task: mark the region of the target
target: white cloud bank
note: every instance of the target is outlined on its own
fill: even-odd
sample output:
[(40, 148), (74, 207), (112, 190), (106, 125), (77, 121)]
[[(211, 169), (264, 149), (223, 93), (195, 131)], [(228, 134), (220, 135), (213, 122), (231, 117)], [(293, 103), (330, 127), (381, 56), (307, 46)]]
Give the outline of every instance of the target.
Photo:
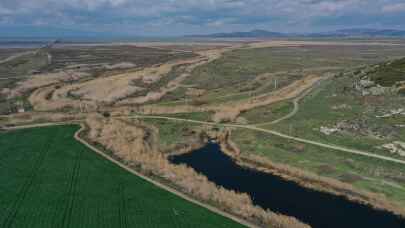
[[(68, 26), (73, 26), (85, 29), (89, 28), (114, 31), (123, 27), (129, 29), (148, 32), (148, 28), (163, 32), (184, 33), (190, 33), (202, 31), (207, 32), (215, 31), (246, 30), (257, 28), (264, 28), (272, 30), (283, 30), (293, 31), (301, 29), (326, 29), (335, 26), (351, 26), (351, 22), (341, 19), (349, 17), (356, 22), (358, 18), (370, 24), (382, 24), (379, 18), (384, 17), (384, 21), (395, 21), (389, 18), (391, 14), (398, 14), (398, 12), (405, 12), (405, 3), (401, 0), (0, 0), (0, 23), (7, 23), (8, 25), (19, 24), (47, 25), (59, 27)], [(314, 27), (315, 20), (318, 24), (321, 19), (323, 27)], [(397, 27), (401, 27), (401, 21), (397, 21)], [(405, 20), (405, 16), (401, 17)]]

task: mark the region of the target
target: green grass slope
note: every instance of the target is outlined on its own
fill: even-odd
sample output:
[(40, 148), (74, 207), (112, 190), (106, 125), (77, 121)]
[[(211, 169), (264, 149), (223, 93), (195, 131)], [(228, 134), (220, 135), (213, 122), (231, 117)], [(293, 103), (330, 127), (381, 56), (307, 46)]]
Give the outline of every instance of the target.
[(73, 139), (74, 132), (78, 130), (78, 126), (59, 126), (15, 131), (0, 134), (0, 227), (6, 228), (13, 227), (36, 227), (40, 228), (73, 227), (79, 228), (104, 227), (237, 227), (242, 226), (230, 220), (184, 200), (147, 182), (140, 178), (131, 174), (93, 152), (83, 145)]
[(380, 65), (375, 71), (370, 74), (370, 78), (378, 84), (384, 86), (390, 86), (394, 85), (398, 82), (405, 81), (405, 58), (402, 58), (397, 60)]

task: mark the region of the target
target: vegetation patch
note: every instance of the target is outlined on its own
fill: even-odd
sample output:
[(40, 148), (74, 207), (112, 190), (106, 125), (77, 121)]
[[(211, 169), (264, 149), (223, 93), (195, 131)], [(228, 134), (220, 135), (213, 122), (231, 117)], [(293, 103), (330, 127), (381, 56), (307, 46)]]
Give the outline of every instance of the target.
[(281, 102), (267, 106), (260, 107), (253, 109), (247, 111), (241, 114), (241, 117), (245, 118), (248, 122), (249, 124), (264, 123), (271, 122), (280, 118), (287, 115), (288, 114), (293, 111), (294, 106), (291, 102), (285, 101), (287, 102)]
[(186, 144), (198, 140), (199, 135), (198, 134), (198, 130), (201, 126), (198, 124), (187, 122), (179, 122), (166, 120), (152, 119), (144, 119), (143, 122), (156, 128), (157, 128), (158, 137), (159, 139), (157, 140), (160, 146), (160, 148), (164, 150), (178, 144)]
[(368, 76), (369, 76), (371, 80), (382, 86), (389, 87), (390, 87), (394, 85), (399, 82), (405, 81), (405, 58), (403, 58), (394, 61), (382, 64), (378, 67), (372, 72), (370, 72)]
[(204, 65), (195, 69), (192, 76), (185, 82), (188, 84), (196, 84), (199, 88), (208, 89), (216, 89), (232, 85), (233, 87), (246, 81), (253, 80), (258, 75), (262, 73), (273, 72), (277, 71), (278, 69), (295, 68), (299, 66), (298, 64), (291, 64), (292, 61), (284, 62), (276, 61), (272, 55), (271, 49), (267, 48), (262, 49), (253, 49), (237, 50), (225, 53), (221, 58), (210, 63)]

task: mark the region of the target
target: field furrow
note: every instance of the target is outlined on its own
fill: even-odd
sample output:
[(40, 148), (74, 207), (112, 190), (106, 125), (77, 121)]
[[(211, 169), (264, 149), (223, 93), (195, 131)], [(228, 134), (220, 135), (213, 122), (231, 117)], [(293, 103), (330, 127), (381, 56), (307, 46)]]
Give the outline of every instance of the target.
[[(80, 143), (74, 140), (73, 136), (79, 127), (71, 126), (58, 126), (19, 130), (0, 133), (0, 152), (4, 166), (0, 166), (0, 181), (5, 184), (0, 188), (0, 212), (6, 212), (0, 219), (0, 227), (60, 228), (67, 227), (83, 228), (136, 227), (144, 228), (157, 227), (201, 227), (201, 223), (206, 227), (241, 227), (241, 225), (201, 207), (191, 203), (153, 185), (115, 165), (110, 161), (104, 159)], [(180, 213), (187, 211), (187, 217), (173, 215), (173, 208)], [(18, 193), (13, 192), (17, 187)]]
[(53, 139), (51, 138), (46, 143), (42, 149), (39, 153), (39, 154), (35, 161), (33, 166), (30, 170), (28, 177), (27, 177), (25, 182), (22, 186), (18, 193), (17, 198), (11, 206), (7, 209), (8, 213), (8, 214), (5, 218), (2, 223), (2, 227), (6, 228), (11, 227), (12, 227), (13, 223), (15, 220), (18, 212), (27, 197), (27, 193), (30, 191), (31, 187), (35, 184), (35, 180), (39, 173), (41, 167), (48, 153), (52, 143)]

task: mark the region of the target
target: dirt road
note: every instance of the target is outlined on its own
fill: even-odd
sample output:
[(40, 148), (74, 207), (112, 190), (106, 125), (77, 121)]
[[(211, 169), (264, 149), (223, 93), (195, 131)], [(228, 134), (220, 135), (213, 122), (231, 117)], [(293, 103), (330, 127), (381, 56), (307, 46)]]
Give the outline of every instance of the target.
[(257, 124), (255, 124), (253, 125), (257, 127), (261, 126), (272, 125), (279, 123), (292, 117), (297, 114), (297, 113), (299, 110), (299, 104), (300, 100), (307, 96), (309, 93), (313, 91), (313, 89), (319, 86), (321, 82), (326, 80), (330, 78), (325, 78), (317, 83), (312, 87), (303, 92), (300, 96), (296, 97), (292, 102), (294, 106), (292, 111), (286, 115), (276, 120), (270, 122)]
[(348, 153), (364, 156), (381, 160), (388, 161), (400, 164), (405, 164), (404, 160), (397, 159), (385, 156), (375, 154), (367, 152), (354, 149), (351, 149), (340, 146), (322, 143), (298, 137), (290, 136), (276, 131), (260, 128), (256, 126), (250, 125), (228, 124), (224, 124), (212, 122), (199, 121), (195, 120), (177, 118), (160, 116), (150, 116), (152, 115), (144, 116), (137, 115), (130, 117), (119, 117), (121, 118), (144, 119), (160, 119), (172, 121), (178, 121), (194, 123), (206, 125), (220, 126), (227, 127), (252, 130), (266, 133), (278, 136), (282, 138), (313, 145), (338, 151)]

